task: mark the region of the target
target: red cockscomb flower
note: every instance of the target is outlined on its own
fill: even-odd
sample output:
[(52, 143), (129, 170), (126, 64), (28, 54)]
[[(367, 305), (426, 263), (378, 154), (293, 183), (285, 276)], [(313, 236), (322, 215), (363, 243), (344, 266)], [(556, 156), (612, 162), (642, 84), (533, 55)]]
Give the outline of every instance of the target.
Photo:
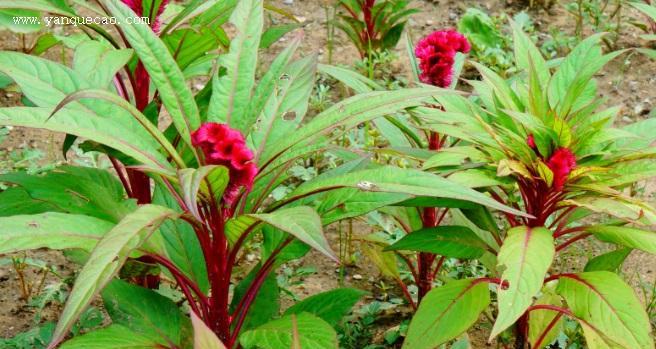
[(415, 55), (420, 60), (419, 67), (421, 71), (420, 80), (425, 83), (444, 88), (451, 86), (453, 71), (453, 66), (457, 52), (468, 53), (471, 47), (466, 38), (455, 30), (435, 31), (418, 42), (415, 51)]
[[(161, 21), (160, 19), (161, 15), (164, 11), (170, 0), (162, 0), (159, 5), (152, 22), (150, 25), (154, 32), (158, 33), (161, 25)], [(120, 0), (129, 7), (139, 16), (150, 16), (150, 13), (144, 13), (143, 0)]]
[(229, 171), (230, 180), (228, 186), (225, 191), (223, 200), (228, 206), (232, 203), (241, 187), (251, 188), (255, 177), (258, 171), (256, 165), (252, 162), (253, 158), (253, 152), (247, 147), (243, 135), (238, 131), (231, 128), (225, 124), (215, 123), (204, 123), (198, 130), (192, 133), (192, 144), (202, 150), (207, 164), (221, 165), (227, 167)]
[(576, 157), (569, 149), (565, 148), (558, 148), (552, 155), (548, 160), (547, 165), (552, 171), (554, 176), (553, 179), (553, 187), (559, 190), (563, 188), (568, 176), (571, 172), (576, 166)]

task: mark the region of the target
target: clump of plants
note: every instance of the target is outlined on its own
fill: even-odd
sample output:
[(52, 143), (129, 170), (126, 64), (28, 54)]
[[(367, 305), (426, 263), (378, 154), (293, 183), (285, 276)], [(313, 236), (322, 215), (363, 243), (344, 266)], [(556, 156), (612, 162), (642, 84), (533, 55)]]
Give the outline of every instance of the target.
[(515, 347), (543, 348), (554, 342), (568, 319), (576, 321), (588, 345), (594, 347), (650, 348), (654, 346), (648, 317), (632, 288), (614, 272), (627, 255), (617, 259), (615, 254), (601, 255), (583, 271), (556, 270), (551, 266), (566, 248), (583, 239), (594, 238), (628, 248), (656, 253), (652, 247), (656, 235), (647, 229), (656, 219), (654, 208), (623, 190), (636, 182), (652, 177), (654, 150), (643, 141), (621, 139), (641, 124), (619, 129), (612, 126), (618, 108), (600, 109), (603, 100), (597, 98), (593, 74), (622, 52), (602, 54), (600, 34), (583, 40), (552, 73), (539, 51), (519, 28), (515, 28), (514, 35), (516, 73), (508, 82), (483, 65), (475, 64), (484, 81), (472, 81), (478, 102), (454, 95), (436, 97), (444, 109), (420, 108), (416, 113), (434, 129), (461, 139), (465, 144), (459, 153), (450, 154), (459, 165), (469, 164), (498, 177), (501, 183), (484, 190), (498, 201), (521, 210), (529, 215), (522, 217), (505, 213), (502, 226), (484, 209), (463, 210), (453, 217), (475, 232), (467, 239), (461, 234), (456, 242), (435, 237), (431, 244), (445, 248), (457, 244), (477, 251), (478, 257), (489, 267), (490, 277), (451, 281), (431, 291), (423, 300), (409, 327), (404, 348), (432, 348), (453, 339), (475, 323), (492, 302), (496, 303), (495, 318), (490, 337), (514, 338)]
[[(279, 291), (274, 272), (281, 264), (303, 257), (312, 247), (338, 264), (337, 258), (323, 234), (324, 225), (420, 196), (470, 201), (512, 213), (519, 213), (474, 190), (429, 173), (372, 163), (364, 156), (342, 155), (331, 170), (303, 182), (275, 198), (273, 192), (292, 178), (291, 165), (334, 147), (332, 140), (352, 128), (384, 115), (419, 106), (445, 91), (430, 87), (360, 94), (333, 105), (309, 120), (305, 120), (317, 65), (315, 56), (293, 59), (300, 37), (279, 53), (261, 77), (255, 77), (264, 26), (264, 3), (260, 0), (239, 1), (231, 10), (229, 22), (237, 29), (226, 51), (217, 57), (206, 53), (182, 62), (183, 43), (178, 43), (179, 50), (171, 50), (165, 33), (175, 32), (176, 24), (191, 23), (226, 10), (225, 3), (193, 2), (166, 25), (158, 20), (162, 4), (102, 0), (98, 10), (117, 19), (122, 45), (101, 34), (77, 46), (72, 68), (34, 55), (0, 51), (0, 70), (14, 81), (34, 106), (0, 108), (0, 125), (40, 128), (80, 138), (84, 149), (105, 154), (114, 165), (114, 171), (80, 166), (62, 166), (38, 175), (17, 171), (0, 176), (9, 187), (0, 193), (1, 254), (41, 248), (74, 251), (83, 264), (52, 335), (49, 347), (87, 348), (93, 343), (126, 343), (131, 346), (185, 348), (202, 339), (219, 348), (278, 348), (300, 343), (301, 347), (334, 348), (337, 344), (336, 325), (364, 293), (346, 287), (313, 296), (280, 313)], [(73, 326), (97, 294), (101, 296), (112, 321), (111, 326), (70, 338)], [(195, 95), (188, 85), (188, 68), (208, 58), (214, 68), (208, 82)], [(238, 268), (245, 248), (251, 244), (259, 246), (254, 264)], [(153, 24), (128, 24), (130, 18), (149, 5)], [(28, 0), (19, 6), (43, 11), (43, 4)], [(55, 5), (47, 11), (74, 16)], [(173, 284), (177, 292), (154, 292)]]
[(336, 27), (345, 33), (351, 42), (356, 46), (361, 58), (371, 57), (380, 52), (394, 48), (400, 39), (409, 16), (417, 11), (417, 9), (407, 8), (410, 2), (406, 0), (339, 0), (339, 7), (346, 12), (337, 16)]

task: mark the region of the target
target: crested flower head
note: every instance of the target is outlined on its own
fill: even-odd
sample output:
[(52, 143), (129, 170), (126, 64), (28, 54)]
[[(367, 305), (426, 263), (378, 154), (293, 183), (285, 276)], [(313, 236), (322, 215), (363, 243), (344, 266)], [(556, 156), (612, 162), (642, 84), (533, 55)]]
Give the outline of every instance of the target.
[(253, 158), (253, 153), (246, 145), (243, 135), (237, 130), (231, 128), (225, 124), (215, 123), (210, 122), (202, 124), (199, 129), (192, 133), (192, 144), (202, 150), (207, 164), (220, 165), (227, 167), (229, 171), (230, 180), (224, 194), (224, 202), (229, 205), (233, 202), (240, 188), (245, 187), (250, 189), (256, 176), (258, 171), (256, 165), (252, 162)]
[(569, 149), (565, 148), (558, 148), (552, 155), (548, 160), (547, 165), (553, 173), (553, 186), (558, 190), (562, 189), (566, 181), (568, 176), (571, 172), (577, 165), (575, 155)]
[(420, 80), (425, 83), (444, 88), (449, 87), (452, 81), (453, 69), (455, 58), (457, 52), (466, 53), (470, 51), (470, 44), (464, 36), (455, 30), (448, 30), (444, 31), (437, 31), (432, 33), (420, 40), (415, 49), (415, 54), (419, 61), (419, 67), (421, 71)]
[[(169, 0), (161, 0), (158, 7), (152, 22), (150, 25), (154, 32), (158, 34), (161, 24), (160, 18), (165, 9), (169, 2)], [(151, 16), (149, 12), (145, 13), (143, 4), (143, 0), (120, 0), (135, 12), (138, 16), (147, 17)], [(154, 4), (157, 4), (157, 1), (153, 1)]]

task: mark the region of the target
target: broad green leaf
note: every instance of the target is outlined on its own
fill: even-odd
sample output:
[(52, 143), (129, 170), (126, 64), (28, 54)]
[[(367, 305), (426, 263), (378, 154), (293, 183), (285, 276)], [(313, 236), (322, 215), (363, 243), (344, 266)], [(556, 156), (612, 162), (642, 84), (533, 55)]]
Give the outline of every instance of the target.
[(244, 116), (244, 124), (248, 128), (245, 133), (247, 135), (250, 131), (251, 125), (259, 118), (265, 106), (270, 99), (273, 98), (272, 94), (276, 93), (276, 87), (279, 86), (284, 79), (284, 71), (290, 62), (301, 41), (301, 36), (297, 36), (283, 51), (279, 53), (270, 65), (267, 70), (258, 83), (253, 93), (253, 96), (248, 105), (248, 109)]
[(102, 0), (109, 13), (116, 17), (124, 35), (143, 63), (158, 91), (162, 101), (181, 137), (191, 147), (190, 133), (200, 127), (200, 117), (196, 103), (180, 69), (164, 44), (146, 23), (129, 24), (128, 18), (134, 17), (134, 13), (124, 4), (119, 0)]
[(114, 225), (110, 222), (96, 218), (82, 215), (49, 212), (33, 215), (21, 215), (5, 217), (0, 217), (0, 254), (5, 254), (33, 249), (46, 248), (57, 250), (78, 248), (91, 251), (100, 240)]
[(384, 252), (382, 248), (376, 244), (363, 244), (359, 247), (361, 247), (362, 251), (380, 271), (384, 276), (390, 277), (395, 279), (400, 280), (400, 274), (398, 268), (396, 255), (392, 252)]
[(240, 343), (247, 349), (255, 348), (270, 349), (293, 348), (294, 338), (296, 336), (297, 348), (328, 349), (335, 349), (338, 345), (337, 337), (335, 331), (328, 323), (313, 315), (306, 313), (288, 315), (263, 325), (253, 330), (243, 333), (240, 337)]
[(142, 245), (165, 219), (176, 217), (174, 212), (161, 206), (146, 205), (140, 207), (134, 212), (124, 217), (122, 221), (108, 232), (92, 251), (88, 261), (80, 272), (62, 313), (54, 333), (49, 348), (55, 348), (61, 342), (84, 309), (88, 306), (92, 299), (117, 273), (132, 251)]
[(587, 262), (585, 266), (584, 271), (588, 272), (597, 271), (603, 271), (616, 272), (621, 270), (622, 265), (633, 249), (629, 248), (618, 248), (618, 249), (595, 257), (591, 259)]
[(203, 13), (213, 7), (218, 3), (225, 2), (218, 0), (193, 0), (188, 3), (175, 17), (170, 20), (166, 26), (161, 32), (162, 35), (168, 33), (172, 31), (179, 26), (202, 14)]
[(656, 21), (656, 6), (652, 5), (649, 4), (651, 3), (637, 2), (629, 2), (630, 5), (642, 12), (646, 15), (651, 18), (652, 21)]
[(348, 314), (352, 308), (367, 292), (351, 288), (339, 288), (311, 296), (293, 305), (285, 311), (285, 315), (298, 314), (305, 312), (312, 314), (322, 319), (334, 327), (338, 325), (344, 316)]
[[(258, 327), (270, 321), (279, 315), (280, 307), (280, 292), (275, 273), (269, 273), (258, 290), (253, 301), (247, 310), (248, 312), (242, 326), (242, 332)], [(235, 286), (232, 300), (230, 306), (230, 311), (235, 312), (237, 306), (241, 301), (254, 281), (257, 274), (261, 266), (259, 265), (250, 271), (250, 273), (240, 282)]]
[(522, 29), (522, 28), (513, 21), (509, 21), (513, 30), (513, 35), (515, 62), (519, 69), (527, 72), (534, 71), (538, 78), (540, 86), (545, 86), (549, 83), (550, 74), (543, 56), (535, 45)]
[(107, 327), (89, 332), (85, 334), (75, 337), (70, 340), (63, 343), (59, 348), (62, 349), (106, 349), (110, 348), (115, 349), (160, 349), (167, 343), (159, 343), (151, 338), (132, 331), (128, 328), (114, 324)]
[(286, 34), (302, 26), (300, 23), (287, 23), (269, 27), (267, 30), (262, 33), (260, 44), (260, 48), (263, 49), (269, 48), (269, 47), (280, 39)]
[(330, 247), (323, 233), (321, 219), (313, 208), (305, 206), (295, 207), (277, 210), (271, 213), (261, 214), (251, 214), (250, 216), (260, 220), (292, 235), (335, 261), (339, 261), (337, 257)]
[[(356, 188), (364, 192), (381, 192), (409, 194), (415, 197), (433, 197), (454, 199), (468, 201), (522, 216), (527, 216), (523, 212), (510, 208), (485, 195), (444, 178), (430, 173), (416, 170), (387, 166), (378, 168), (356, 171), (340, 175), (316, 179), (305, 183), (289, 194), (286, 200), (292, 201), (297, 197), (306, 196), (318, 192), (345, 187)], [(406, 201), (409, 197), (399, 197), (401, 201)]]
[(393, 250), (406, 250), (422, 252), (428, 252), (452, 258), (472, 259), (479, 258), (486, 250), (487, 246), (471, 229), (461, 226), (439, 226), (437, 227), (427, 228), (412, 232), (385, 249), (386, 251)]
[(24, 9), (42, 12), (46, 12), (54, 14), (61, 15), (69, 17), (74, 17), (75, 15), (68, 6), (62, 6), (62, 2), (47, 0), (0, 0), (0, 9)]
[(191, 312), (191, 321), (193, 326), (194, 332), (194, 344), (193, 349), (226, 349), (226, 348), (213, 331), (207, 327), (207, 325), (193, 312)]
[(462, 334), (478, 320), (480, 315), (488, 306), (490, 302), (488, 283), (473, 279), (453, 281), (432, 290), (424, 297), (408, 328), (406, 339), (403, 345), (403, 349), (433, 349)]
[(589, 323), (611, 340), (617, 343), (621, 348), (630, 349), (649, 349), (654, 348), (654, 344), (648, 317), (632, 288), (628, 285), (616, 274), (609, 272), (599, 271), (574, 274), (566, 274), (559, 278), (557, 291), (566, 301), (573, 314)]
[[(42, 29), (42, 23), (40, 13), (35, 11), (20, 9), (5, 9), (0, 11), (0, 30), (8, 30), (15, 33), (27, 34), (37, 32)], [(20, 19), (17, 22), (16, 18)], [(24, 22), (19, 21), (24, 19)]]
[[(528, 340), (531, 344), (531, 348), (540, 349), (546, 347), (554, 341), (562, 329), (564, 321), (561, 314), (548, 309), (535, 309), (530, 312), (528, 327)], [(562, 301), (561, 297), (555, 294), (550, 289), (536, 300), (536, 305), (553, 305), (558, 307), (562, 307)]]
[(254, 84), (255, 73), (257, 66), (257, 57), (263, 25), (263, 0), (243, 0), (238, 2), (230, 20), (237, 30), (237, 34), (231, 41), (229, 52), (219, 57), (219, 64), (226, 74), (220, 77), (219, 70), (213, 80), (213, 91), (208, 114), (208, 121), (228, 123), (232, 127), (245, 133), (251, 125), (245, 124), (246, 118), (244, 114), (247, 110)]
[(258, 157), (278, 140), (287, 138), (294, 134), (305, 116), (308, 108), (308, 101), (313, 89), (316, 66), (316, 55), (311, 55), (289, 64), (283, 71), (258, 120), (256, 129), (251, 133), (252, 141), (257, 149), (256, 153)]
[(656, 232), (634, 228), (621, 226), (601, 225), (597, 225), (586, 228), (586, 231), (592, 233), (597, 238), (602, 241), (617, 244), (623, 246), (641, 250), (652, 254), (656, 254)]
[(46, 129), (51, 131), (71, 134), (91, 140), (115, 149), (148, 166), (165, 170), (170, 169), (170, 165), (162, 154), (157, 150), (157, 146), (153, 144), (152, 139), (147, 139), (141, 134), (137, 134), (108, 118), (99, 118), (92, 114), (66, 108), (50, 119), (51, 108), (21, 107), (11, 107), (9, 108), (0, 108), (0, 125), (11, 126), (19, 126)]
[(0, 193), (0, 217), (6, 217), (18, 215), (29, 215), (47, 212), (61, 212), (55, 205), (39, 200), (33, 199), (27, 191), (19, 187), (11, 187)]
[(319, 64), (317, 69), (321, 72), (328, 75), (338, 80), (353, 90), (357, 93), (365, 93), (378, 90), (379, 91), (384, 90), (384, 88), (374, 81), (352, 70), (343, 67), (321, 64)]
[[(163, 239), (166, 252), (170, 260), (192, 280), (196, 282), (202, 292), (208, 293), (209, 285), (205, 260), (200, 244), (194, 230), (191, 225), (183, 220), (179, 219), (177, 220), (168, 220), (162, 223), (160, 230)], [(157, 183), (153, 191), (153, 203), (170, 208), (181, 214), (183, 210), (162, 183)]]
[(188, 347), (191, 340), (191, 324), (187, 316), (183, 314), (173, 301), (152, 290), (131, 284), (122, 280), (115, 279), (107, 285), (102, 292), (102, 296), (105, 307), (112, 320), (112, 324), (124, 326), (137, 333), (165, 345), (172, 343), (182, 348)]
[(133, 51), (129, 49), (124, 49), (116, 50), (108, 44), (104, 44), (97, 41), (85, 41), (76, 47), (73, 63), (73, 69), (93, 87), (103, 89), (107, 88), (114, 78), (117, 72), (127, 64), (133, 55)]
[(41, 175), (30, 175), (24, 172), (17, 172), (0, 175), (0, 182), (10, 183), (25, 191), (36, 204), (43, 203), (51, 204), (54, 211), (90, 216), (116, 223), (125, 215), (131, 211), (134, 201), (126, 200), (124, 190), (118, 179), (108, 171), (99, 169), (84, 167), (61, 166)]
[(544, 278), (552, 262), (555, 252), (554, 242), (551, 231), (542, 227), (533, 228), (521, 226), (509, 230), (498, 255), (498, 266), (502, 273), (501, 277), (502, 283), (508, 282), (507, 288), (499, 287), (498, 294), (498, 302), (499, 312), (491, 333), (490, 338), (494, 337), (512, 325), (518, 318), (522, 316), (542, 287)]
[(178, 175), (182, 192), (184, 202), (192, 213), (200, 220), (202, 220), (198, 209), (198, 198), (199, 192), (207, 200), (211, 199), (220, 202), (224, 191), (228, 184), (229, 178), (229, 173), (227, 168), (223, 166), (213, 165), (201, 167), (197, 169), (183, 169), (178, 171)]
[(391, 91), (379, 91), (356, 95), (337, 104), (317, 115), (303, 127), (287, 137), (281, 139), (266, 149), (262, 160), (269, 161), (288, 149), (292, 147), (304, 148), (310, 145), (319, 138), (328, 134), (339, 127), (343, 127), (347, 129), (354, 127), (361, 123), (383, 115), (392, 114), (403, 109), (419, 105), (425, 100), (432, 96), (451, 92), (441, 89), (425, 87), (427, 88), (406, 89)]

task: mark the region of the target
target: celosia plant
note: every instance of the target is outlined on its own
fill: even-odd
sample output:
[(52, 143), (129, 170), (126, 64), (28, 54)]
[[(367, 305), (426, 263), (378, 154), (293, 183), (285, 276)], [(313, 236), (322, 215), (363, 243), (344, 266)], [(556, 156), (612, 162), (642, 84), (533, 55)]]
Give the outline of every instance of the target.
[[(480, 315), (491, 303), (489, 283), (500, 285), (491, 289), (496, 293), (496, 317), (489, 339), (511, 329), (517, 348), (545, 348), (555, 341), (567, 318), (578, 322), (589, 348), (654, 348), (648, 317), (632, 288), (615, 273), (629, 253), (618, 254), (614, 252), (597, 256), (589, 262), (584, 271), (554, 268), (553, 264), (569, 246), (583, 239), (594, 238), (626, 248), (656, 253), (656, 234), (645, 228), (656, 223), (656, 210), (624, 189), (653, 176), (655, 150), (648, 146), (655, 138), (642, 130), (644, 121), (619, 128), (612, 127), (618, 108), (598, 110), (605, 100), (598, 99), (593, 75), (621, 52), (603, 54), (600, 44), (601, 35), (595, 35), (583, 41), (552, 71), (539, 51), (520, 29), (514, 28), (516, 74), (508, 82), (484, 66), (474, 63), (483, 77), (483, 81), (472, 81), (476, 100), (454, 95), (436, 97), (443, 109), (423, 107), (413, 111), (432, 129), (461, 139), (463, 144), (445, 150), (428, 161), (437, 172), (449, 173), (454, 163), (477, 168), (480, 174), (499, 182), (485, 191), (498, 201), (529, 213), (525, 218), (507, 213), (501, 226), (486, 209), (478, 208), (452, 209), (452, 222), (471, 228), (474, 235), (450, 242), (473, 251), (479, 248), (479, 257), (474, 253), (468, 258), (479, 258), (488, 268), (491, 278), (452, 281), (431, 291), (424, 299), (410, 325), (404, 348), (433, 348), (458, 336), (479, 320)], [(440, 164), (440, 159), (449, 159), (448, 164)], [(431, 243), (438, 246), (446, 242)]]
[[(311, 247), (338, 263), (323, 234), (322, 225), (422, 196), (472, 202), (520, 215), (517, 211), (471, 189), (433, 174), (387, 166), (364, 165), (364, 159), (341, 165), (328, 174), (303, 183), (279, 200), (272, 199), (272, 192), (290, 178), (288, 167), (328, 148), (335, 130), (349, 129), (385, 114), (421, 105), (444, 91), (430, 87), (361, 94), (343, 101), (310, 119), (304, 121), (317, 67), (316, 56), (292, 60), (300, 41), (298, 37), (274, 59), (262, 77), (255, 79), (264, 21), (263, 0), (239, 0), (229, 20), (237, 30), (228, 50), (219, 57), (215, 74), (201, 91), (193, 95), (182, 70), (191, 54), (182, 43), (179, 50), (171, 50), (165, 35), (175, 32), (175, 25), (225, 11), (225, 1), (203, 12), (198, 9), (206, 2), (196, 1), (156, 33), (150, 25), (128, 21), (137, 14), (120, 0), (100, 0), (105, 15), (117, 18), (120, 35), (131, 49), (113, 49), (91, 40), (87, 44), (103, 53), (78, 62), (73, 69), (42, 58), (14, 52), (0, 52), (0, 70), (14, 80), (24, 95), (37, 106), (0, 108), (0, 125), (40, 128), (86, 139), (84, 148), (103, 152), (113, 161), (116, 174), (100, 169), (64, 166), (39, 176), (19, 172), (0, 176), (0, 181), (11, 186), (0, 194), (0, 254), (39, 248), (76, 250), (86, 257), (53, 334), (50, 348), (88, 348), (97, 345), (166, 348), (191, 348), (195, 337), (219, 348), (268, 348), (291, 347), (297, 343), (317, 349), (337, 347), (336, 323), (363, 294), (354, 289), (339, 289), (315, 295), (280, 314), (279, 292), (274, 270), (283, 263), (303, 257)], [(113, 324), (67, 341), (72, 325), (100, 292)], [(131, 271), (145, 268), (122, 267), (127, 263), (148, 263), (159, 268), (148, 268), (145, 276), (168, 280), (183, 295), (184, 307), (156, 292), (116, 278), (134, 280)], [(134, 52), (151, 80), (148, 93), (138, 90), (132, 98), (122, 84), (136, 77), (129, 63)], [(260, 258), (244, 276), (236, 267), (253, 237), (258, 236)], [(369, 202), (345, 214), (342, 209), (354, 202)], [(43, 10), (42, 2), (25, 1), (20, 4)], [(141, 93), (152, 97), (142, 111)], [(75, 55), (83, 56), (88, 48), (81, 45)], [(320, 304), (335, 304), (328, 311)], [(146, 180), (133, 181), (135, 174)], [(103, 72), (92, 69), (100, 64)]]

